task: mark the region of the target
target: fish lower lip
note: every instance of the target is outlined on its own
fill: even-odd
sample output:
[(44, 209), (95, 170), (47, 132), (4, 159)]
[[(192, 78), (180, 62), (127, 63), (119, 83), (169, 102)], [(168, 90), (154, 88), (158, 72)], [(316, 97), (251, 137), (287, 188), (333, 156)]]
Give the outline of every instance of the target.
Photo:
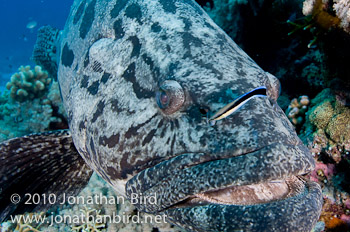
[(305, 179), (301, 193), (294, 196), (266, 203), (246, 205), (237, 205), (217, 203), (190, 204), (186, 206), (174, 206), (164, 210), (162, 213), (167, 216), (167, 220), (184, 228), (193, 231), (249, 231), (310, 231), (318, 219), (321, 213), (323, 199), (321, 188), (317, 183)]
[(222, 189), (212, 190), (197, 194), (171, 207), (172, 208), (190, 207), (192, 206), (212, 204), (241, 205), (252, 205), (268, 203), (277, 201), (292, 197), (302, 193), (305, 189), (305, 181), (303, 177), (295, 176), (291, 176), (285, 179), (265, 182), (254, 184), (239, 186), (230, 186)]

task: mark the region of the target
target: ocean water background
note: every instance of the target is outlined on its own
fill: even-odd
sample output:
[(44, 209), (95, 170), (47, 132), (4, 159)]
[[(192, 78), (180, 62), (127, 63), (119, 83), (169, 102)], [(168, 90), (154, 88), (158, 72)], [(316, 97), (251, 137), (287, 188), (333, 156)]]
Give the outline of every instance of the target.
[[(65, 22), (70, 10), (73, 0), (62, 0), (58, 1), (50, 0), (0, 0), (0, 26), (1, 30), (0, 43), (0, 91), (4, 90), (6, 82), (7, 82), (12, 74), (17, 71), (18, 67), (22, 65), (35, 65), (31, 60), (32, 51), (36, 40), (37, 31), (41, 26), (50, 25), (59, 29), (63, 29)], [(34, 28), (27, 28), (27, 24), (32, 21), (38, 22)]]

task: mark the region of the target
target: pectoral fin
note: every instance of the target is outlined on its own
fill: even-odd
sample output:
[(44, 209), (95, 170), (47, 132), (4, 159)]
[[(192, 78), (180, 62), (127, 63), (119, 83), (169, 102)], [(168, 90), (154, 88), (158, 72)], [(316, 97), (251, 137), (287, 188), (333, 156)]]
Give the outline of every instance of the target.
[[(0, 144), (0, 221), (3, 221), (11, 215), (20, 214), (26, 211), (39, 210), (44, 210), (54, 206), (44, 202), (43, 195), (55, 194), (57, 197), (56, 204), (61, 201), (64, 193), (68, 196), (77, 194), (87, 183), (93, 172), (81, 157), (74, 146), (70, 132), (66, 130), (57, 131), (37, 134), (33, 134), (8, 140)], [(25, 204), (28, 200), (29, 194), (39, 194), (41, 200), (39, 204)], [(16, 201), (20, 199), (18, 203), (15, 204), (10, 201)]]

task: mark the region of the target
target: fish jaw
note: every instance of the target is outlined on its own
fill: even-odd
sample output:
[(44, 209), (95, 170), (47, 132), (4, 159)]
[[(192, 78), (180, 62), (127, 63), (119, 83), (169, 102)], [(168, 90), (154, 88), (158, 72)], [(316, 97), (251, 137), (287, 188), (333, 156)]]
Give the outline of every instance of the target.
[(305, 186), (303, 191), (296, 195), (280, 201), (276, 201), (269, 203), (250, 205), (240, 205), (218, 204), (212, 203), (204, 205), (198, 205), (193, 207), (171, 208), (162, 212), (170, 222), (191, 231), (218, 231), (222, 232), (233, 231), (303, 231), (307, 232), (312, 230), (320, 215), (322, 207), (322, 193), (319, 185), (314, 182), (306, 181)]
[[(297, 218), (306, 228), (298, 231), (309, 231), (310, 224), (316, 223), (322, 206), (321, 188), (315, 183), (308, 181), (301, 177), (311, 171), (315, 164), (311, 155), (304, 155), (310, 153), (304, 145), (291, 145), (279, 143), (275, 143), (249, 153), (222, 159), (214, 155), (199, 153), (183, 154), (142, 171), (126, 183), (126, 193), (129, 198), (139, 197), (146, 199), (153, 197), (157, 203), (144, 201), (135, 206), (142, 211), (166, 215), (170, 222), (193, 231), (230, 231), (234, 228), (252, 231), (265, 227), (269, 231), (281, 231), (299, 225), (291, 221)], [(282, 158), (287, 152), (289, 159)], [(244, 200), (245, 194), (252, 195)], [(208, 218), (207, 222), (201, 223), (204, 218)], [(242, 224), (238, 218), (246, 222)], [(307, 224), (303, 220), (309, 221)], [(219, 220), (214, 223), (213, 220)]]

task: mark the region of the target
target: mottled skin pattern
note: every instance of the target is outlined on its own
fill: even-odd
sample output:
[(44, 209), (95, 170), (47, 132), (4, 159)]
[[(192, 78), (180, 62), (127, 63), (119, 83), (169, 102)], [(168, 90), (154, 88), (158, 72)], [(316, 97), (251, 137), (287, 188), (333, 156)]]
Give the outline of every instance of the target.
[[(153, 213), (165, 213), (170, 221), (189, 230), (196, 231), (309, 231), (317, 220), (320, 212), (321, 198), (319, 187), (306, 181), (305, 186), (296, 196), (270, 203), (244, 206), (202, 203), (197, 206), (170, 207), (192, 196), (210, 190), (224, 188), (228, 186), (252, 184), (305, 174), (314, 168), (313, 158), (298, 138), (292, 126), (276, 103), (279, 89), (278, 81), (271, 75), (266, 73), (239, 48), (206, 14), (195, 2), (187, 0), (87, 0), (81, 1), (75, 0), (61, 39), (58, 78), (75, 146), (88, 164), (120, 193), (129, 196), (133, 193), (148, 195), (157, 194), (157, 205), (138, 205), (139, 209)], [(184, 90), (185, 101), (181, 108), (169, 115), (158, 107), (155, 96), (164, 80), (175, 80)], [(205, 109), (211, 115), (237, 97), (259, 86), (267, 86), (268, 98), (253, 98), (238, 111), (213, 125), (207, 124)]]

